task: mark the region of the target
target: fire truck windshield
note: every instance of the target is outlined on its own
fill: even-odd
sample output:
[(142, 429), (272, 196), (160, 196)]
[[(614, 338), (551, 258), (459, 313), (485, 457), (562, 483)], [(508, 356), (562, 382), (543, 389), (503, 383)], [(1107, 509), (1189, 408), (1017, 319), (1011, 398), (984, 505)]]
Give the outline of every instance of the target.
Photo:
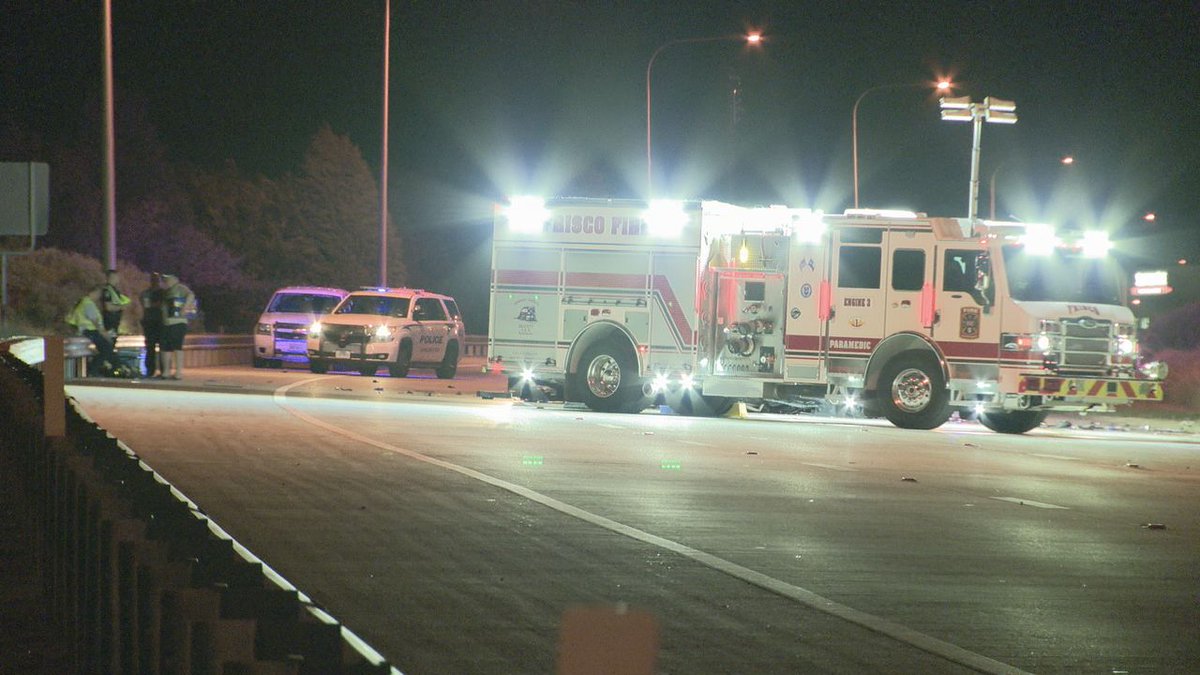
[(1002, 250), (1009, 290), (1012, 298), (1019, 301), (1041, 301), (1120, 305), (1123, 299), (1122, 275), (1119, 267), (1111, 257), (1096, 258), (1086, 257), (1076, 252), (1058, 249), (1049, 255), (1034, 255), (1027, 252), (1023, 246), (1007, 245)]

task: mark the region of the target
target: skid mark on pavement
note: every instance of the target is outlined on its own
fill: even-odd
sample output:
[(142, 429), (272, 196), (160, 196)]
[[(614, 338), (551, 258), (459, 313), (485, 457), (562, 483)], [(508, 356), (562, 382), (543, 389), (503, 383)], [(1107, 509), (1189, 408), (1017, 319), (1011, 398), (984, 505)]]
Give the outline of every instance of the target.
[(515, 494), (564, 514), (630, 538), (677, 554), (713, 569), (814, 609), (892, 638), (926, 652), (984, 673), (1023, 673), (1015, 667), (933, 637), (892, 621), (838, 603), (805, 589), (708, 553), (607, 518), (519, 485), (476, 470), (360, 434), (324, 421), (288, 406), (287, 391), (321, 379), (317, 377), (294, 382), (276, 389), (273, 394), (273, 401), (286, 411), (305, 422), (340, 436), (454, 472)]

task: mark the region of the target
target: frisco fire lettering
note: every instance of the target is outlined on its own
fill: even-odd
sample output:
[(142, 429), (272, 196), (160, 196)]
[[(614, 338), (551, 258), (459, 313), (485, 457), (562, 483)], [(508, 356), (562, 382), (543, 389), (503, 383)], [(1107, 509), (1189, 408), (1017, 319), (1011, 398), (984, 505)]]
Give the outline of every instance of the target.
[(553, 217), (545, 223), (543, 233), (552, 233), (588, 234), (598, 237), (607, 234), (614, 237), (629, 236), (640, 236), (646, 233), (645, 223), (639, 218), (623, 216), (613, 216), (607, 223), (604, 216), (560, 214)]

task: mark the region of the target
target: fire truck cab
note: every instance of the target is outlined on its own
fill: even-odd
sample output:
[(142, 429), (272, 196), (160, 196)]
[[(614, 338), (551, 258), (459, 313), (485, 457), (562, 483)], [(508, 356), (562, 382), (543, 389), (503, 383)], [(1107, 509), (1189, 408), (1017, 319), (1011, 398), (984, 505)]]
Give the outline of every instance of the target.
[(1091, 233), (1060, 237), (1047, 226), (930, 217), (906, 212), (855, 210), (836, 215), (784, 207), (742, 207), (716, 202), (654, 202), (573, 199), (550, 202), (517, 200), (496, 209), (488, 364), (513, 379), (549, 385), (599, 411), (635, 412), (657, 402), (684, 414), (718, 414), (737, 401), (799, 404), (819, 401), (856, 408), (905, 428), (932, 429), (944, 423), (956, 408), (997, 432), (1022, 433), (1038, 426), (1050, 410), (1104, 410), (1136, 400), (1160, 400), (1165, 366), (1139, 362), (1134, 317), (1124, 304), (1125, 280), (1108, 253), (1107, 239)]

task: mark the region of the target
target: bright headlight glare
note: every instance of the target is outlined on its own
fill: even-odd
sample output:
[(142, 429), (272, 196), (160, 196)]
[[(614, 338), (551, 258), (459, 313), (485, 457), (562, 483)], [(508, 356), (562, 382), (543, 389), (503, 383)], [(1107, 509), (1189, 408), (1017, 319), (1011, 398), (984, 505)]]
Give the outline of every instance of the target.
[(666, 389), (669, 383), (669, 379), (665, 373), (658, 373), (655, 377), (652, 383), (653, 390), (655, 393), (660, 392)]
[(322, 327), (322, 323), (318, 321), (311, 324), (309, 328), (309, 335), (316, 337), (320, 335)]
[(385, 325), (380, 325), (375, 328), (373, 333), (376, 340), (384, 341), (391, 340), (392, 332), (389, 326)]
[(534, 374), (532, 370), (528, 368), (522, 370), (521, 377), (523, 381), (532, 381), (534, 378)]
[(258, 323), (256, 327), (256, 333), (263, 335), (271, 335), (273, 331), (273, 327), (271, 323)]
[(688, 374), (684, 374), (681, 378), (681, 385), (684, 390), (689, 390), (693, 389), (694, 383), (692, 375)]
[(1119, 337), (1117, 340), (1117, 350), (1119, 354), (1126, 355), (1133, 354), (1136, 350), (1136, 343), (1131, 339), (1127, 337)]
[(1036, 348), (1040, 351), (1050, 351), (1052, 344), (1051, 338), (1045, 334), (1041, 334), (1036, 337), (1035, 342)]

